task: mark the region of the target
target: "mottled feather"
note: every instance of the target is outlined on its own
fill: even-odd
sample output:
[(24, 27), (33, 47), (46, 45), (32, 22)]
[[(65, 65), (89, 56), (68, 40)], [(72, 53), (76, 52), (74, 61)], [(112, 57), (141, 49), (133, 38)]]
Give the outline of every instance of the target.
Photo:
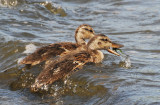
[[(47, 63), (45, 67), (42, 71), (38, 76), (35, 81), (35, 82), (31, 87), (32, 90), (34, 91), (40, 88), (49, 84), (51, 84), (56, 81), (60, 79), (64, 78), (75, 71), (76, 70), (77, 72), (77, 69), (81, 69), (85, 64), (89, 62), (98, 63), (102, 61), (103, 57), (103, 53), (98, 50), (99, 49), (104, 49), (108, 50), (109, 48), (111, 51), (110, 47), (118, 48), (122, 47), (122, 45), (116, 44), (111, 42), (109, 38), (106, 36), (100, 34), (93, 37), (84, 48), (80, 49), (81, 48), (74, 50), (74, 51), (67, 54), (63, 56), (59, 57), (56, 59), (52, 59)], [(98, 43), (101, 42), (101, 44)]]
[(20, 63), (21, 64), (28, 64), (35, 65), (40, 63), (50, 58), (54, 57), (58, 55), (63, 55), (69, 52), (70, 51), (72, 51), (76, 49), (81, 46), (86, 45), (85, 39), (89, 39), (94, 36), (94, 32), (92, 28), (90, 28), (92, 27), (86, 24), (82, 24), (84, 25), (80, 25), (76, 30), (75, 33), (75, 37), (76, 43), (66, 42), (51, 44), (47, 46), (42, 47), (38, 49), (33, 53), (24, 58)]
[(61, 57), (55, 60), (52, 61), (54, 62), (50, 62), (50, 64), (46, 67), (43, 70), (38, 76), (35, 81), (35, 82), (32, 86), (32, 90), (34, 90), (43, 86), (46, 85), (50, 84), (60, 79), (64, 78), (69, 75), (73, 73), (76, 69), (76, 71), (82, 68), (82, 66), (88, 62), (90, 62), (91, 57), (89, 56), (92, 56), (88, 53), (84, 51), (77, 53), (72, 54), (74, 53), (69, 54), (62, 58)]

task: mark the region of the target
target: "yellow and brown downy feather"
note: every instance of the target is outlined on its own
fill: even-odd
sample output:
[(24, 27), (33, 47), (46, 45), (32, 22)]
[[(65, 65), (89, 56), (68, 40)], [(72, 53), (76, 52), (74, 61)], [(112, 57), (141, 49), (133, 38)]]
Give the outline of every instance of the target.
[(124, 46), (122, 45), (111, 42), (109, 38), (107, 36), (100, 34), (95, 36), (94, 36), (88, 43), (85, 49), (79, 49), (75, 50), (72, 52), (63, 56), (53, 60), (49, 62), (38, 76), (35, 80), (35, 83), (31, 86), (31, 90), (33, 91), (37, 91), (38, 89), (43, 88), (50, 84), (51, 84), (56, 81), (64, 78), (75, 71), (77, 71), (77, 69), (81, 69), (83, 66), (84, 65), (89, 62), (97, 63), (101, 62), (103, 58), (101, 54), (103, 54), (98, 50), (106, 50), (114, 54), (119, 56), (120, 55), (111, 49), (112, 48), (120, 48)]
[(76, 29), (75, 33), (75, 37), (76, 43), (68, 42), (63, 42), (59, 43), (51, 44), (47, 46), (42, 47), (38, 49), (33, 53), (24, 58), (20, 63), (21, 64), (31, 64), (32, 66), (40, 63), (50, 58), (54, 57), (58, 55), (63, 55), (67, 53), (68, 52), (75, 50), (80, 47), (84, 45), (86, 45), (85, 39), (89, 39), (93, 37), (94, 36), (94, 32), (93, 28), (90, 25), (84, 24), (82, 25), (81, 25)]

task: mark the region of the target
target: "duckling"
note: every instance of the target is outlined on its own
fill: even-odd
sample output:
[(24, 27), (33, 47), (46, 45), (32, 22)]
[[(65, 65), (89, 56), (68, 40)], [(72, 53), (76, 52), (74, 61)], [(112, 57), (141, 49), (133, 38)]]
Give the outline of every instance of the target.
[(84, 24), (80, 25), (76, 30), (75, 33), (75, 37), (76, 43), (68, 42), (64, 42), (51, 44), (47, 46), (42, 47), (38, 49), (33, 53), (24, 58), (20, 63), (21, 64), (31, 64), (32, 66), (40, 63), (52, 57), (54, 57), (58, 55), (65, 54), (68, 52), (72, 51), (76, 49), (81, 46), (86, 45), (85, 39), (89, 39), (94, 36), (94, 32), (95, 33), (93, 29), (90, 25)]
[(106, 36), (102, 34), (98, 34), (100, 35), (96, 35), (92, 38), (90, 40), (87, 44), (85, 48), (83, 49), (79, 49), (72, 51), (72, 52), (58, 58), (53, 60), (47, 64), (47, 65), (38, 76), (35, 80), (35, 82), (32, 86), (31, 84), (31, 90), (34, 91), (34, 92), (39, 90), (40, 88), (43, 89), (48, 85), (51, 84), (56, 81), (60, 79), (63, 79), (74, 72), (82, 68), (85, 64), (90, 62), (97, 63), (101, 62), (102, 61), (104, 57), (102, 52), (98, 51), (101, 50), (106, 50), (111, 53), (116, 54), (114, 55), (120, 56), (118, 53), (113, 50), (112, 49), (112, 48), (116, 48), (117, 49), (123, 47), (123, 45), (119, 44), (117, 44), (113, 42)]

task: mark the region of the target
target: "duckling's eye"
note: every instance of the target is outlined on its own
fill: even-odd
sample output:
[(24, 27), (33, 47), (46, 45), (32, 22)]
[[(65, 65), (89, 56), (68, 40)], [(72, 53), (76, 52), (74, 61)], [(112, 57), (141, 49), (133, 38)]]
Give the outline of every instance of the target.
[(90, 30), (86, 28), (83, 28), (87, 31), (93, 32), (93, 30)]
[(93, 30), (88, 30), (91, 32), (93, 32)]
[(87, 31), (89, 31), (89, 29), (85, 28), (83, 28)]
[(108, 39), (100, 39), (103, 41), (108, 41)]

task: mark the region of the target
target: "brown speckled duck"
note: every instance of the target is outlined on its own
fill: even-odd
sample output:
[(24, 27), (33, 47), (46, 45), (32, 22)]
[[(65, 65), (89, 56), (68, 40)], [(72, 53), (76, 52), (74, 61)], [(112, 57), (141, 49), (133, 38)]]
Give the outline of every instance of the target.
[(111, 40), (106, 36), (102, 34), (98, 34), (100, 35), (96, 35), (92, 38), (91, 39), (86, 46), (86, 48), (82, 49), (78, 49), (73, 51), (73, 52), (67, 54), (56, 59), (53, 59), (51, 63), (51, 60), (45, 67), (35, 80), (35, 83), (31, 86), (31, 90), (34, 91), (36, 91), (41, 88), (41, 89), (45, 89), (46, 86), (53, 83), (54, 82), (60, 79), (62, 79), (64, 78), (75, 71), (82, 68), (83, 66), (84, 65), (89, 62), (98, 63), (102, 61), (103, 57), (104, 57), (102, 52), (98, 50), (105, 50), (109, 51), (109, 52), (119, 56), (119, 54), (112, 49), (117, 49), (123, 47), (123, 45), (118, 44), (111, 42)]
[(89, 39), (94, 36), (94, 32), (93, 28), (90, 25), (84, 24), (82, 25), (81, 25), (76, 29), (75, 33), (75, 37), (76, 43), (68, 42), (63, 42), (59, 43), (51, 44), (47, 46), (42, 47), (38, 49), (33, 53), (24, 58), (20, 63), (21, 64), (31, 64), (32, 66), (40, 63), (52, 57), (54, 57), (58, 55), (63, 55), (67, 53), (68, 52), (75, 50), (79, 47), (85, 45), (86, 45), (85, 39)]

